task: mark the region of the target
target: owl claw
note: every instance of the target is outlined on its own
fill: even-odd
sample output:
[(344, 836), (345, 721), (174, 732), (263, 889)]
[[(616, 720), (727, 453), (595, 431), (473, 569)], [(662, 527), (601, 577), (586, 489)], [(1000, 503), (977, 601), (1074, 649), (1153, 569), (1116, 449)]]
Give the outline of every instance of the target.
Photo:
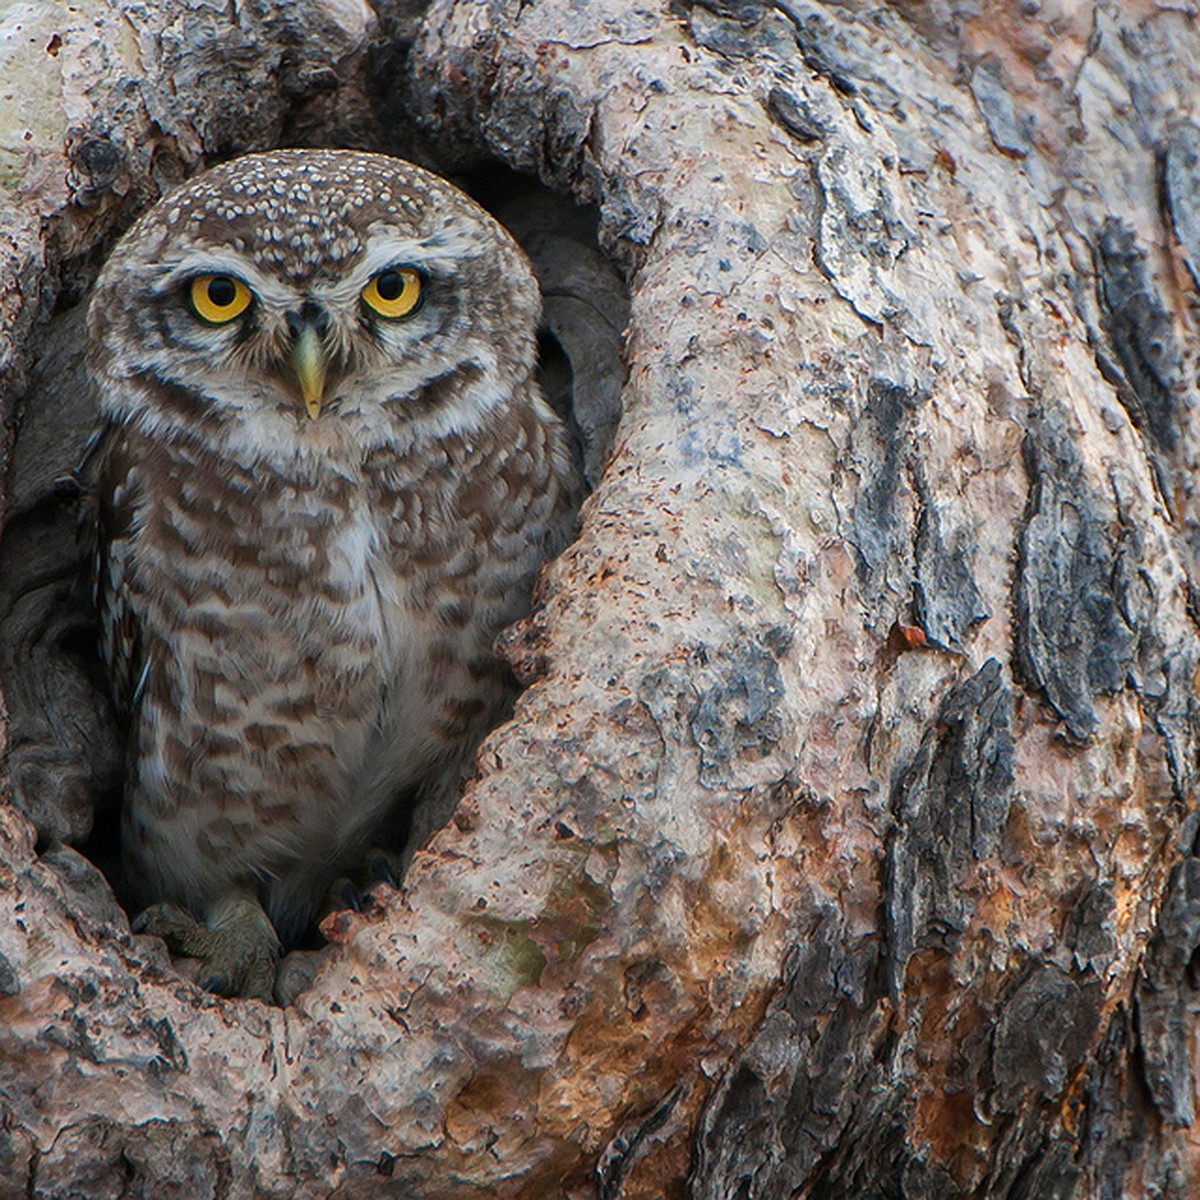
[(397, 858), (385, 851), (376, 849), (370, 852), (367, 857), (365, 866), (368, 877), (373, 883), (384, 883), (393, 888), (399, 889), (399, 871)]
[(398, 879), (400, 875), (399, 857), (381, 849), (374, 849), (367, 854), (359, 870), (354, 873), (354, 878), (340, 876), (327, 888), (322, 909), (323, 914), (348, 910), (362, 912), (367, 905), (372, 889), (381, 882), (393, 888), (399, 888)]
[(204, 991), (223, 996), (229, 996), (229, 979), (223, 972), (214, 972), (197, 977), (197, 985)]
[(218, 927), (211, 930), (175, 904), (163, 903), (151, 905), (132, 922), (133, 931), (163, 938), (172, 954), (199, 959), (203, 963), (196, 982), (204, 990), (224, 996), (239, 996), (271, 1003), (278, 959), (278, 940), (260, 907), (241, 901), (224, 913)]
[(329, 901), (328, 908), (332, 911), (351, 909), (356, 912), (361, 912), (363, 907), (362, 893), (350, 878), (340, 877), (329, 887), (328, 897)]

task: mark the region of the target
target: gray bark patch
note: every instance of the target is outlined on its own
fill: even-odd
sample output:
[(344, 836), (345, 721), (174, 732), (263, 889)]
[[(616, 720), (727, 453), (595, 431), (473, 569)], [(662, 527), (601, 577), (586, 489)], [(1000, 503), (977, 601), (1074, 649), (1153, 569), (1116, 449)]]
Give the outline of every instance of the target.
[(1018, 114), (1010, 86), (1005, 79), (1003, 70), (998, 60), (992, 57), (987, 57), (979, 62), (972, 74), (970, 86), (976, 105), (986, 124), (993, 142), (1001, 152), (1016, 157), (1024, 157), (1034, 148), (1031, 136), (1032, 117)]
[(856, 58), (851, 38), (842, 27), (818, 6), (799, 0), (782, 0), (775, 6), (788, 17), (793, 25), (795, 42), (806, 66), (818, 75), (829, 80), (830, 84), (843, 96), (856, 96), (860, 90), (859, 82), (862, 72)]
[(1136, 530), (1129, 529), (1119, 545), (1109, 531), (1118, 521), (1112, 503), (1103, 499), (1088, 479), (1079, 451), (1057, 410), (1034, 411), (1024, 443), (1025, 466), (1030, 483), (1030, 501), (1020, 541), (1020, 561), (1016, 590), (1017, 661), (1028, 683), (1039, 689), (1062, 720), (1068, 737), (1081, 743), (1095, 731), (1098, 721), (1093, 701), (1098, 694), (1113, 694), (1125, 686), (1135, 665), (1138, 635), (1125, 615), (1125, 599), (1141, 555)]
[(820, 140), (824, 135), (823, 127), (813, 114), (811, 108), (806, 99), (780, 87), (773, 87), (768, 95), (767, 108), (770, 115), (801, 143), (809, 143)]
[[(858, 1107), (857, 1098), (879, 1091), (895, 1100), (872, 1053), (868, 1032), (876, 1022), (875, 1001), (879, 994), (878, 945), (848, 938), (835, 911), (826, 909), (810, 939), (795, 948), (785, 968), (783, 984), (747, 1049), (733, 1061), (713, 1094), (700, 1121), (689, 1191), (693, 1200), (788, 1196), (810, 1179), (832, 1147), (841, 1144)], [(894, 1104), (886, 1125), (903, 1125), (906, 1113)], [(862, 1159), (851, 1150), (856, 1167)]]
[(791, 641), (787, 630), (769, 631), (762, 638), (710, 656), (707, 664), (714, 677), (701, 692), (689, 719), (692, 737), (700, 752), (700, 779), (706, 787), (732, 786), (737, 776), (737, 760), (747, 756), (762, 758), (774, 751), (784, 728), (780, 708), (785, 689), (776, 659)]
[[(1156, 450), (1171, 451), (1178, 441), (1177, 412), (1181, 385), (1177, 376), (1181, 357), (1171, 318), (1160, 301), (1146, 267), (1145, 253), (1138, 244), (1132, 230), (1119, 218), (1109, 217), (1102, 228), (1094, 250), (1103, 328), (1118, 362), (1125, 387), (1117, 387), (1118, 395), (1135, 426), (1147, 434)], [(1112, 375), (1112, 363), (1105, 364), (1107, 374)]]
[(1195, 1116), (1191, 1059), (1191, 1033), (1200, 1014), (1200, 868), (1200, 859), (1189, 857), (1174, 868), (1154, 938), (1149, 945), (1137, 991), (1136, 1031), (1141, 1050), (1141, 1066), (1145, 1082), (1155, 1105), (1166, 1121), (1178, 1126), (1190, 1126)]
[(979, 671), (955, 687), (943, 700), (936, 723), (896, 788), (897, 827), (888, 850), (886, 909), (890, 954), (891, 987), (895, 995), (902, 994), (907, 963), (916, 950), (928, 947), (951, 948), (971, 917), (974, 905), (963, 886), (974, 863), (995, 854), (1009, 809), (1014, 778), (1014, 749), (1010, 729), (1012, 699), (997, 660), (989, 659)]
[(911, 416), (920, 398), (906, 387), (883, 379), (874, 379), (869, 386), (866, 406), (854, 429), (852, 456), (861, 481), (851, 516), (850, 540), (856, 552), (857, 573), (870, 607), (878, 611), (887, 593), (906, 596), (913, 575), (911, 530), (906, 518), (908, 506), (900, 496), (906, 480), (907, 450)]
[(0, 997), (10, 997), (19, 993), (21, 987), (19, 974), (8, 957), (0, 953)]
[(895, 320), (916, 341), (928, 345), (929, 337), (897, 288), (896, 264), (918, 241), (917, 233), (907, 228), (901, 218), (891, 175), (880, 162), (863, 157), (843, 142), (831, 143), (818, 160), (817, 173), (823, 204), (817, 225), (816, 262), (839, 295), (868, 323), (880, 326)]
[(1065, 944), (1071, 948), (1076, 966), (1080, 969), (1090, 969), (1100, 974), (1106, 973), (1119, 956), (1113, 921), (1116, 905), (1111, 885), (1106, 882), (1098, 882), (1085, 888), (1068, 911), (1064, 924), (1063, 937)]
[(1016, 1113), (1032, 1096), (1052, 1098), (1060, 1095), (1088, 1050), (1099, 1024), (1104, 988), (1094, 976), (1079, 981), (1054, 963), (1037, 962), (1024, 975), (1002, 1003), (996, 1022), (992, 1059), (995, 1088), (992, 1098), (996, 1111)]
[(1171, 134), (1162, 162), (1163, 200), (1173, 230), (1182, 248), (1188, 270), (1196, 286), (1200, 289), (1200, 131), (1192, 123), (1182, 125)]
[(921, 507), (917, 522), (913, 595), (914, 618), (932, 644), (945, 649), (960, 649), (971, 627), (990, 616), (975, 583), (974, 562), (977, 548), (974, 535), (965, 525), (952, 523), (949, 510), (934, 494), (923, 467), (918, 463), (914, 476)]

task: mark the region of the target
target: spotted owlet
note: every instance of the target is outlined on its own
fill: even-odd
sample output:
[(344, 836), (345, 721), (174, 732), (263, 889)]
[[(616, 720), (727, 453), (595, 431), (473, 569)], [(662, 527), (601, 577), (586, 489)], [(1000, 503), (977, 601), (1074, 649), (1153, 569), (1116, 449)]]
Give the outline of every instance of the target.
[(474, 202), (440, 178), (393, 158), (356, 152), (291, 150), (248, 156), (210, 170), (158, 203), (122, 239), (97, 281), (89, 312), (89, 360), (105, 422), (98, 467), (97, 594), (104, 658), (130, 729), (121, 845), (126, 876), (146, 910), (141, 926), (206, 961), (205, 984), (215, 990), (267, 997), (278, 956), (310, 923), (331, 881), (377, 841), (400, 793), (457, 777), (482, 733), (504, 712), (509, 679), (493, 652), (494, 636), (527, 608), (538, 564), (568, 540), (578, 485), (562, 429), (534, 380), (539, 291), (525, 258), (508, 234)]

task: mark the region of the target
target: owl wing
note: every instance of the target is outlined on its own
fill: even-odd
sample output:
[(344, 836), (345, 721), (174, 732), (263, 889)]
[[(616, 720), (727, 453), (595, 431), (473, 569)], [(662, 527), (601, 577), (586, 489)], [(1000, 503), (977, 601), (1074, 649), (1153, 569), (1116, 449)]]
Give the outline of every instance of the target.
[(143, 674), (143, 656), (138, 618), (132, 604), (135, 524), (143, 489), (141, 476), (122, 429), (110, 426), (103, 432), (98, 450), (97, 492), (94, 555), (94, 595), (100, 626), (100, 653), (108, 670), (113, 699), (121, 716), (128, 717), (136, 705)]

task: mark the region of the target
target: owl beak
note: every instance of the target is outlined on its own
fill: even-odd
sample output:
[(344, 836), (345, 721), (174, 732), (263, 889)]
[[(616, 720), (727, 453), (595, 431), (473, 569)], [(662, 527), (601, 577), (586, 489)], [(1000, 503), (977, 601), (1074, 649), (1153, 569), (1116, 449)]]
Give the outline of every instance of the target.
[(325, 386), (328, 362), (319, 332), (313, 324), (304, 322), (297, 332), (291, 356), (291, 366), (299, 384), (306, 409), (311, 419), (316, 419), (319, 414)]

